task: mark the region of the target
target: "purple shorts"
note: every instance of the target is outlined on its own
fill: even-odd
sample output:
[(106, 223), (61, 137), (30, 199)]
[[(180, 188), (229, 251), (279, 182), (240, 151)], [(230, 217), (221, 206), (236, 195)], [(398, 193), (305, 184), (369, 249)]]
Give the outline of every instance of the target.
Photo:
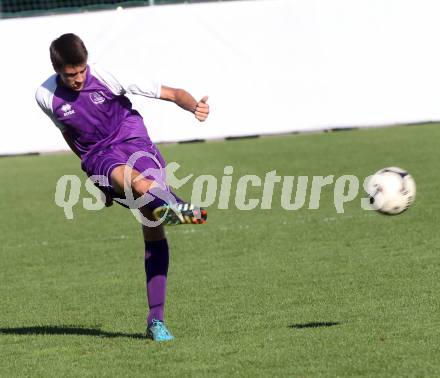
[(111, 145), (87, 156), (87, 157), (82, 163), (82, 168), (88, 176), (95, 176), (93, 180), (97, 186), (107, 194), (114, 198), (124, 198), (120, 194), (116, 193), (111, 184), (111, 174), (114, 168), (122, 165), (126, 165), (140, 172), (145, 178), (157, 181), (162, 184), (166, 184), (165, 168), (166, 164), (158, 149), (150, 140), (142, 138), (132, 138)]

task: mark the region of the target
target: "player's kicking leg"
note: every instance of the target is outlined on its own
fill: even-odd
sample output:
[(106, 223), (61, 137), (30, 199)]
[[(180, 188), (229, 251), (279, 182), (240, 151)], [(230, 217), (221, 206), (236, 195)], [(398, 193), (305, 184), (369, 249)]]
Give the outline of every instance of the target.
[(165, 225), (196, 224), (202, 224), (206, 223), (207, 217), (207, 211), (204, 209), (183, 201), (173, 193), (171, 191), (162, 189), (158, 183), (152, 179), (143, 177), (137, 170), (129, 168), (131, 172), (131, 177), (124, 181), (124, 173), (127, 168), (124, 164), (113, 169), (111, 174), (112, 186), (117, 192), (124, 193), (124, 188), (131, 190), (135, 198), (139, 198), (148, 192), (151, 200), (144, 206), (153, 213), (154, 220), (159, 221)]

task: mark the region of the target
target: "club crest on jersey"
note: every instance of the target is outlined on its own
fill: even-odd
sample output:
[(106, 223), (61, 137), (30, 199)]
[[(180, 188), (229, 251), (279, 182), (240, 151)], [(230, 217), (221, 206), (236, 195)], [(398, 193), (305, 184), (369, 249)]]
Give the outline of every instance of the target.
[(64, 117), (66, 117), (75, 113), (75, 111), (73, 110), (71, 105), (67, 103), (66, 103), (60, 107), (63, 113)]
[(91, 101), (95, 104), (100, 104), (104, 102), (105, 101), (105, 97), (103, 96), (102, 92), (93, 92), (89, 94)]

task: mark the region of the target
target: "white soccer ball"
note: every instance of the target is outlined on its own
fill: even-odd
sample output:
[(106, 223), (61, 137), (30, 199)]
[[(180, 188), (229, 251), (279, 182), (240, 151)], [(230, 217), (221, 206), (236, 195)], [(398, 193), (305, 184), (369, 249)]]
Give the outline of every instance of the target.
[(371, 176), (366, 183), (366, 190), (370, 197), (370, 203), (373, 208), (383, 214), (394, 215), (404, 212), (414, 202), (416, 193), (416, 186), (413, 178), (406, 170), (396, 167), (388, 167), (380, 170)]

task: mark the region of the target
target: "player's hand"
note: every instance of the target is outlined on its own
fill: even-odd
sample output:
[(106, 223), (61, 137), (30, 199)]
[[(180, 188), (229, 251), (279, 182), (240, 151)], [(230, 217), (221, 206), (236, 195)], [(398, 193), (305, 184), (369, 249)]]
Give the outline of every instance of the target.
[(209, 104), (207, 104), (208, 96), (205, 96), (197, 103), (196, 108), (194, 113), (196, 118), (201, 122), (205, 121), (207, 118), (209, 114)]

